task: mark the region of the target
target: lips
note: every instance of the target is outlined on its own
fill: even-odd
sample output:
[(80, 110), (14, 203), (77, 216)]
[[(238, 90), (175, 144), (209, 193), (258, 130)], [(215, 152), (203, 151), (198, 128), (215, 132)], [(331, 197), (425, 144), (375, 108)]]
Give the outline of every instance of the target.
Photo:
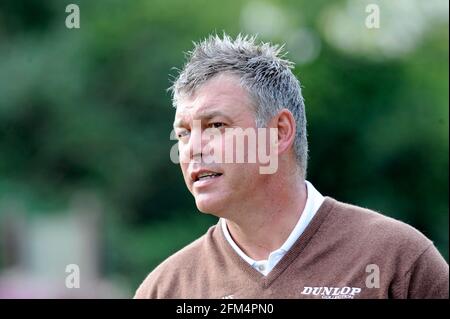
[(191, 178), (193, 182), (205, 181), (207, 180), (216, 178), (222, 175), (222, 173), (215, 171), (203, 169), (202, 170), (198, 170), (191, 173)]

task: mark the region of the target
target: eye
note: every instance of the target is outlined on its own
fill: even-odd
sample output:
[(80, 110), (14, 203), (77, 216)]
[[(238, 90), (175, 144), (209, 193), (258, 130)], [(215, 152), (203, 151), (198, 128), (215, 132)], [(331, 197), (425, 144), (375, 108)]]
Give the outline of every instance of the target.
[(208, 126), (208, 127), (213, 128), (219, 128), (224, 126), (225, 124), (221, 122), (213, 122), (215, 123), (210, 123)]
[(189, 133), (189, 131), (188, 130), (184, 130), (182, 131), (181, 131), (177, 133), (177, 137), (180, 139), (188, 135)]

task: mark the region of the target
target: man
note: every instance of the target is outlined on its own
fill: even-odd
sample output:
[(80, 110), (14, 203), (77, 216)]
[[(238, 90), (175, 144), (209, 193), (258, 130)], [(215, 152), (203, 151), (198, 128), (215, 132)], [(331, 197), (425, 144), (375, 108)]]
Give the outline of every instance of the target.
[[(174, 128), (179, 141), (181, 168), (186, 185), (194, 197), (199, 210), (220, 217), (217, 225), (211, 227), (206, 234), (170, 257), (151, 272), (136, 292), (135, 298), (426, 298), (448, 298), (448, 265), (429, 239), (411, 226), (369, 210), (340, 202), (329, 197), (325, 197), (306, 180), (308, 147), (307, 143), (305, 110), (299, 82), (291, 71), (292, 63), (282, 58), (280, 48), (266, 43), (256, 44), (254, 38), (238, 36), (235, 40), (224, 34), (223, 38), (214, 35), (195, 45), (184, 68), (172, 87), (174, 105), (176, 109)], [(246, 161), (224, 161), (224, 153), (230, 150), (230, 141), (246, 131), (264, 129), (276, 131), (276, 135), (262, 134), (257, 137), (276, 136), (272, 140), (258, 139), (256, 144), (248, 142), (246, 147), (233, 148), (234, 154), (242, 152)], [(276, 171), (261, 173), (262, 157), (250, 162), (251, 156), (268, 147), (277, 163)]]

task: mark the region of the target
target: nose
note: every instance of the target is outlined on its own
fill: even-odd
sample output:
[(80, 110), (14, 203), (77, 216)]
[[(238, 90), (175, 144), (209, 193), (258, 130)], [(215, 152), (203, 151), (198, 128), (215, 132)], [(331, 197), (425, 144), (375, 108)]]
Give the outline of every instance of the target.
[(186, 163), (195, 162), (201, 162), (203, 156), (202, 151), (207, 141), (203, 138), (202, 129), (200, 121), (194, 120), (193, 123), (188, 142), (182, 146), (184, 150), (180, 150), (180, 153), (182, 153), (183, 158)]
[(197, 129), (192, 131), (190, 140), (189, 141), (189, 147), (188, 145), (189, 151), (189, 159), (192, 161), (196, 162), (200, 162), (202, 158), (202, 148), (203, 146), (202, 133), (201, 129)]

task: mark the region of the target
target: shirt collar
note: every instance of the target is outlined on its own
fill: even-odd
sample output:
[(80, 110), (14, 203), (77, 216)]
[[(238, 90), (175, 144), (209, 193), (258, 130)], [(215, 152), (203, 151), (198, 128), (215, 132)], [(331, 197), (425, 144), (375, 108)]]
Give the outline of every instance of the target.
[[(303, 232), (323, 202), (324, 198), (314, 187), (309, 181), (305, 181), (306, 186), (307, 190), (307, 198), (305, 206), (303, 211), (298, 221), (293, 230), (284, 243), (280, 248), (272, 252), (269, 256), (280, 252), (284, 255), (293, 245)], [(226, 219), (221, 218), (221, 227), (223, 232), (226, 239), (235, 251), (248, 263), (253, 266), (256, 261), (244, 253), (234, 241), (231, 236), (228, 230), (226, 223)]]
[(297, 223), (289, 236), (282, 246), (278, 249), (286, 252), (290, 249), (300, 236), (308, 225), (311, 220), (322, 203), (324, 198), (314, 187), (309, 181), (305, 181), (306, 186), (307, 190), (307, 198), (305, 206), (301, 215)]

